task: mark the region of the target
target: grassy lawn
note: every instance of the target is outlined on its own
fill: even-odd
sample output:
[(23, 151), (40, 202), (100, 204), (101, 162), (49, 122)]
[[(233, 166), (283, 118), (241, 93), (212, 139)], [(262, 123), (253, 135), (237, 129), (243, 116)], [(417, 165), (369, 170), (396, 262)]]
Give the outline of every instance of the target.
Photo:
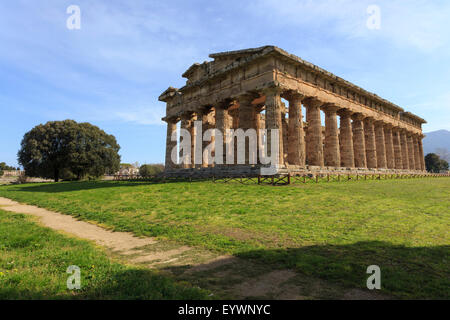
[(450, 298), (450, 178), (423, 179), (329, 183), (279, 187), (206, 182), (155, 184), (141, 182), (85, 182), (0, 186), (0, 196), (58, 211), (120, 231), (130, 231), (138, 235), (156, 236), (241, 257), (256, 259), (278, 267), (294, 268), (300, 272), (351, 287), (366, 288), (366, 270), (369, 265), (377, 265), (381, 267), (382, 291), (400, 298)]
[[(90, 242), (67, 237), (37, 224), (33, 218), (20, 214), (10, 213), (0, 210), (0, 299), (172, 299), (198, 299), (207, 298), (207, 293), (198, 289), (183, 286), (166, 277), (157, 274), (151, 271), (127, 266), (111, 261), (104, 251), (95, 247)], [(80, 266), (81, 272), (81, 290), (67, 290), (66, 281), (69, 276), (66, 272), (68, 265)]]

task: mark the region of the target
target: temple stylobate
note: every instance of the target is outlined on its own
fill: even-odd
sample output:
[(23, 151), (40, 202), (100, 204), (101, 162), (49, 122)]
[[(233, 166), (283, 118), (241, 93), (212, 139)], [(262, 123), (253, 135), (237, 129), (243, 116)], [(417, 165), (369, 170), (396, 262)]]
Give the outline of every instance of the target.
[[(166, 103), (166, 115), (163, 119), (167, 124), (166, 159), (166, 173), (175, 175), (194, 174), (222, 174), (226, 175), (259, 174), (259, 169), (265, 166), (260, 160), (261, 153), (257, 152), (257, 162), (250, 164), (248, 150), (245, 151), (245, 164), (206, 161), (194, 162), (195, 149), (203, 152), (208, 144), (202, 138), (198, 139), (198, 130), (194, 124), (201, 121), (202, 131), (214, 128), (225, 134), (216, 138), (212, 154), (223, 155), (224, 159), (231, 148), (226, 148), (226, 143), (230, 141), (227, 136), (230, 129), (265, 129), (267, 133), (258, 137), (257, 148), (271, 150), (271, 131), (278, 131), (276, 173), (377, 172), (424, 172), (425, 167), (422, 143), (423, 136), (421, 127), (425, 120), (388, 101), (291, 54), (273, 45), (257, 48), (211, 54), (212, 61), (192, 65), (182, 76), (187, 78), (186, 85), (179, 89), (169, 87), (158, 99)], [(190, 134), (192, 155), (181, 163), (173, 159), (173, 150), (179, 150), (180, 139), (172, 139), (179, 128), (187, 130)]]

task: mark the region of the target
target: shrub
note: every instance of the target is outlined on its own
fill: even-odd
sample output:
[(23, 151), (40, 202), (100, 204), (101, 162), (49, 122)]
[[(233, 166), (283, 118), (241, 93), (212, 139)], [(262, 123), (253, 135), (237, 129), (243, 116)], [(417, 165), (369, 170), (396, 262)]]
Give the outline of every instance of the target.
[(28, 182), (29, 182), (29, 178), (24, 174), (22, 174), (18, 176), (16, 182), (16, 183), (20, 184), (24, 184)]
[(157, 175), (163, 172), (164, 170), (164, 165), (160, 164), (145, 164), (141, 166), (139, 170), (139, 174), (143, 177), (147, 177)]

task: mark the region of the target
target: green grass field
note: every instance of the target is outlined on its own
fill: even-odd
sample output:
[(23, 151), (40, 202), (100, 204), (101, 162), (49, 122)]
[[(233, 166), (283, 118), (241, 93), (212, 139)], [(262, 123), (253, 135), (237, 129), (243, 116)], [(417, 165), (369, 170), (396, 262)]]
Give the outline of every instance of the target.
[(17, 201), (51, 209), (116, 230), (133, 232), (137, 235), (156, 236), (245, 258), (259, 260), (278, 268), (293, 268), (302, 273), (350, 287), (366, 288), (366, 270), (369, 265), (380, 265), (382, 276), (382, 291), (397, 298), (450, 298), (450, 178), (428, 179), (343, 182), (277, 187), (206, 182), (155, 184), (140, 182), (86, 182), (1, 186), (0, 195)]
[[(208, 297), (207, 292), (175, 283), (173, 280), (148, 270), (123, 265), (116, 262), (111, 262), (111, 258), (102, 250), (85, 241), (67, 237), (37, 224), (36, 219), (20, 214), (14, 214), (0, 210), (0, 300), (5, 299), (204, 299)], [(81, 268), (81, 290), (69, 290), (66, 285), (67, 279), (70, 275), (65, 272), (69, 265), (75, 265)]]

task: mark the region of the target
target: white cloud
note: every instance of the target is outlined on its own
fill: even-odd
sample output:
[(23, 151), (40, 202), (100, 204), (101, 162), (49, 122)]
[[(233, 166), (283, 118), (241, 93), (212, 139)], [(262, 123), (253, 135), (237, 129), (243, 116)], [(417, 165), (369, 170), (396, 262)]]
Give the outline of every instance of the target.
[(153, 107), (148, 107), (134, 108), (123, 111), (116, 111), (112, 113), (112, 118), (116, 120), (126, 121), (127, 122), (131, 122), (143, 125), (162, 125), (165, 123), (161, 119), (165, 114), (164, 108), (152, 106)]

